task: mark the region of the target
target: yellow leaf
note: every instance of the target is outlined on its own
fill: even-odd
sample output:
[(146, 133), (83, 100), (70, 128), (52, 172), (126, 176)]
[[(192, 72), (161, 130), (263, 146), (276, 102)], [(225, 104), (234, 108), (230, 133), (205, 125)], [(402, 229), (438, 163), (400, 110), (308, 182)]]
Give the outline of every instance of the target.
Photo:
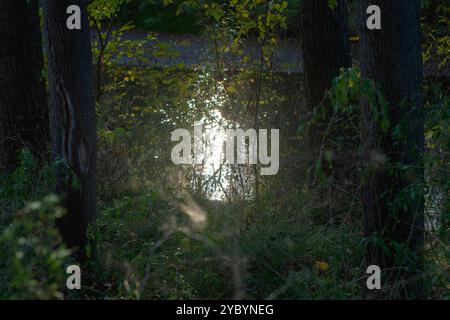
[(329, 268), (329, 264), (325, 262), (319, 261), (315, 261), (315, 266), (318, 270), (323, 271), (327, 271)]
[(351, 36), (350, 38), (350, 42), (359, 42), (360, 39), (359, 36)]

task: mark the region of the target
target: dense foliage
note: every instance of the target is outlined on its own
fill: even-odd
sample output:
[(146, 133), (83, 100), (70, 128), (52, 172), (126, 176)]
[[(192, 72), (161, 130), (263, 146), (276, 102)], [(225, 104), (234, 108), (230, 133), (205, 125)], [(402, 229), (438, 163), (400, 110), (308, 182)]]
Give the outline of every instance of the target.
[[(0, 299), (12, 298), (191, 299), (249, 298), (270, 299), (364, 299), (361, 264), (367, 239), (362, 236), (362, 213), (358, 172), (356, 155), (360, 150), (359, 99), (380, 98), (375, 86), (361, 77), (357, 67), (342, 71), (328, 94), (333, 110), (320, 159), (311, 165), (306, 139), (309, 126), (323, 115), (320, 109), (313, 114), (304, 109), (304, 90), (301, 75), (282, 72), (274, 65), (274, 57), (287, 30), (294, 30), (298, 22), (298, 1), (231, 0), (227, 1), (167, 1), (93, 0), (89, 6), (92, 29), (96, 31), (93, 48), (96, 86), (96, 104), (98, 143), (98, 222), (90, 227), (90, 235), (96, 246), (89, 249), (92, 258), (83, 274), (83, 289), (75, 294), (65, 292), (65, 266), (72, 263), (55, 226), (55, 220), (65, 212), (52, 194), (55, 164), (42, 165), (25, 149), (21, 155), (21, 164), (11, 175), (0, 177)], [(426, 112), (426, 165), (427, 215), (426, 270), (427, 298), (450, 299), (450, 101), (448, 79), (430, 77), (424, 81), (423, 89)], [(170, 160), (170, 133), (177, 128), (192, 128), (194, 122), (201, 120), (213, 127), (273, 127), (285, 130), (280, 143), (280, 171), (276, 177), (255, 177), (253, 167), (224, 165), (212, 172), (195, 166), (174, 166)], [(424, 60), (433, 59), (445, 69), (449, 64), (448, 7), (445, 1), (424, 1)], [(213, 45), (211, 62), (200, 66), (187, 66), (179, 58), (180, 54), (169, 41), (162, 40), (159, 32), (203, 34)], [(381, 127), (390, 125), (382, 107), (378, 112)], [(324, 167), (331, 167), (338, 173), (330, 178), (323, 174)], [(256, 44), (257, 54), (246, 49), (249, 41)], [(141, 28), (140, 37), (129, 37), (136, 27)], [(311, 188), (311, 176), (322, 178)]]

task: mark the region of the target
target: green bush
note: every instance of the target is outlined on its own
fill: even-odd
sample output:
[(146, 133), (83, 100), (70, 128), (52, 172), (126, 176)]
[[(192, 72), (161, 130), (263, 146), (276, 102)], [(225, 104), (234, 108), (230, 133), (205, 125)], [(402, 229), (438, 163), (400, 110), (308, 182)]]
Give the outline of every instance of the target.
[(64, 246), (55, 224), (57, 218), (64, 214), (64, 210), (58, 206), (59, 199), (53, 195), (49, 195), (54, 185), (53, 165), (40, 166), (29, 150), (25, 149), (19, 153), (20, 164), (12, 173), (0, 177), (0, 251), (2, 255), (0, 262), (0, 299), (63, 299), (62, 288), (65, 283), (65, 264), (69, 255), (69, 251)]
[(59, 232), (55, 226), (55, 220), (63, 215), (64, 210), (58, 206), (58, 200), (56, 196), (47, 196), (41, 201), (30, 202), (24, 209), (19, 211), (10, 225), (0, 232), (0, 250), (4, 258), (0, 261), (0, 299), (63, 299), (62, 288), (65, 283), (65, 264), (70, 253), (63, 245)]

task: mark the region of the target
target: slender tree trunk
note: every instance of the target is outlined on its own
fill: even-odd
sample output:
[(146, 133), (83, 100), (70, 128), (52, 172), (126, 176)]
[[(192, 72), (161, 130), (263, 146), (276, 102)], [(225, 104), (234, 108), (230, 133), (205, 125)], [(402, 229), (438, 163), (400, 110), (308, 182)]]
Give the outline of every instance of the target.
[[(329, 163), (322, 159), (321, 150), (325, 131), (332, 115), (331, 107), (326, 98), (326, 94), (331, 87), (333, 78), (338, 76), (341, 68), (347, 68), (351, 66), (351, 56), (348, 26), (348, 9), (345, 0), (337, 0), (337, 6), (333, 9), (329, 8), (329, 0), (303, 0), (301, 6), (301, 42), (306, 93), (306, 104), (309, 111), (313, 114), (320, 108), (322, 119), (310, 128), (309, 143), (312, 167), (315, 161), (320, 160), (324, 164)], [(335, 220), (332, 203), (330, 186), (325, 190), (322, 185), (318, 190), (320, 203), (324, 208), (324, 219), (331, 223)], [(327, 177), (332, 178), (331, 167), (323, 166), (324, 172)], [(313, 173), (311, 185), (318, 187), (318, 176)]]
[(45, 80), (42, 78), (43, 62), (42, 37), (41, 37), (38, 0), (27, 1), (23, 0), (0, 0), (0, 172), (11, 171), (17, 164), (17, 152), (23, 148), (29, 148), (36, 157), (45, 158), (49, 139), (48, 114)]
[[(57, 193), (64, 195), (64, 204), (68, 213), (60, 220), (60, 227), (64, 240), (69, 246), (81, 249), (85, 246), (87, 225), (96, 216), (96, 132), (92, 74), (93, 70), (90, 35), (87, 12), (87, 0), (44, 0), (43, 4), (46, 27), (46, 38), (48, 51), (50, 106), (50, 122), (52, 146), (52, 152), (55, 160), (62, 164), (58, 166), (57, 175)], [(69, 30), (66, 26), (68, 15), (66, 11), (69, 5), (78, 5), (81, 9), (82, 26), (81, 30)], [(84, 252), (80, 250), (80, 258), (84, 258)]]
[[(328, 4), (329, 0), (303, 0), (301, 7), (301, 44), (304, 69), (307, 100), (307, 106), (311, 111), (322, 103), (328, 105), (324, 98), (326, 93), (331, 87), (333, 78), (339, 75), (340, 67), (351, 67), (351, 61), (349, 37), (348, 24), (348, 12), (345, 0), (338, 0), (337, 8), (331, 9)], [(312, 131), (311, 137), (313, 146), (319, 146), (322, 140), (322, 134), (324, 129), (324, 125), (318, 124)]]
[[(361, 64), (363, 76), (371, 79), (378, 85), (388, 105), (388, 113), (391, 124), (389, 131), (384, 133), (376, 119), (377, 112), (364, 101), (364, 130), (363, 138), (365, 161), (365, 169), (363, 175), (363, 195), (365, 236), (373, 240), (368, 243), (366, 257), (368, 265), (377, 264), (385, 271), (382, 276), (384, 286), (395, 285), (384, 292), (384, 296), (394, 293), (397, 288), (396, 296), (402, 298), (419, 297), (421, 293), (421, 259), (423, 243), (424, 213), (423, 171), (422, 156), (424, 148), (424, 114), (420, 98), (422, 74), (422, 66), (420, 32), (420, 0), (361, 0)], [(381, 8), (382, 30), (370, 30), (366, 27), (367, 9), (369, 5), (377, 5)]]

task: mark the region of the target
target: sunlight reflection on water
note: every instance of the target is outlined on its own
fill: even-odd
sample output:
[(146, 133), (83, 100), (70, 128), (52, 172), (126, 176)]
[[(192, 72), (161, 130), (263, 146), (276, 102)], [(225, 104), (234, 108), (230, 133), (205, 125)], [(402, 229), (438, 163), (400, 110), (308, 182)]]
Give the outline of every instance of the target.
[(218, 109), (212, 111), (210, 119), (213, 119), (209, 123), (204, 118), (203, 142), (204, 140), (204, 164), (202, 170), (203, 177), (207, 180), (211, 179), (210, 187), (207, 193), (209, 198), (213, 200), (223, 200), (225, 195), (223, 189), (225, 189), (229, 186), (227, 178), (229, 172), (229, 168), (223, 164), (225, 158), (224, 147), (226, 139), (225, 129), (228, 122), (222, 115)]

